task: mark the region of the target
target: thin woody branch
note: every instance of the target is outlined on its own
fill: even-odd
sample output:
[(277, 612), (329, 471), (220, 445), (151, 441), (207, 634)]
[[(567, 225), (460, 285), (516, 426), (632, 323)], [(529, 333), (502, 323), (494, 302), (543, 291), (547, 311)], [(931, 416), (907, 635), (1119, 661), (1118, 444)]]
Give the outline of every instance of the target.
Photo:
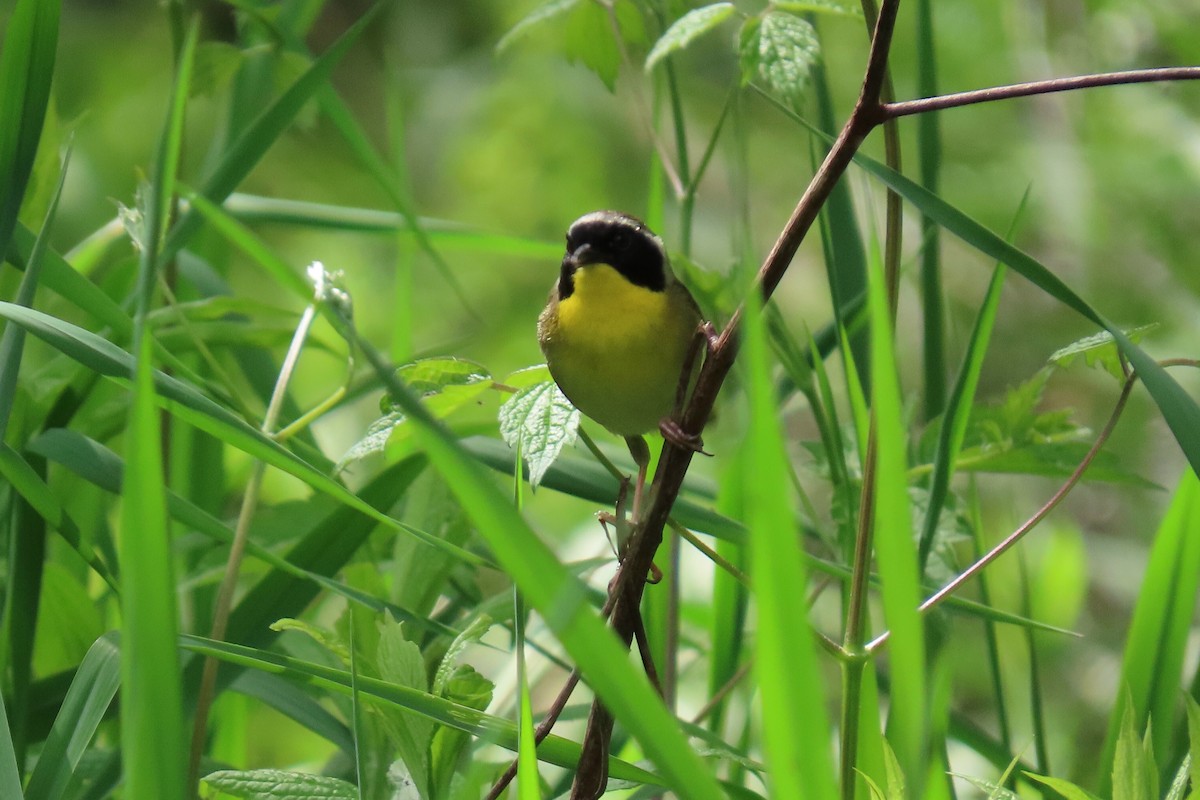
[[(839, 136), (807, 188), (758, 273), (757, 282), (765, 300), (771, 296), (840, 177), (871, 130), (884, 121), (880, 103), (899, 0), (884, 0), (875, 26), (868, 63), (859, 100)], [(654, 554), (662, 540), (664, 528), (693, 456), (691, 450), (666, 442), (650, 491), (648, 512), (634, 534), (611, 590), (616, 599), (613, 611), (613, 629), (627, 646), (631, 643), (639, 618), (639, 607)], [(717, 395), (735, 359), (742, 309), (737, 310), (704, 361), (695, 390), (680, 422), (684, 432), (699, 434), (707, 421)], [(607, 777), (608, 747), (614, 720), (598, 699), (592, 705), (571, 800), (591, 800), (603, 793)]]
[(987, 102), (1098, 87), (1155, 82), (1168, 82), (1200, 79), (1200, 66), (1136, 70), (1052, 79), (988, 88), (921, 99), (882, 104), (882, 112), (889, 119)]

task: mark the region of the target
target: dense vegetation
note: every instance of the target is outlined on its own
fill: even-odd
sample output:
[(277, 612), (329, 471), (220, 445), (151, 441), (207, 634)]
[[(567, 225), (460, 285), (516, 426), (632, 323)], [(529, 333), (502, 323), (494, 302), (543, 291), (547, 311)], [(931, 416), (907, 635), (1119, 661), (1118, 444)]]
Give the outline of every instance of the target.
[[(1186, 798), (1200, 782), (1200, 677), (1190, 633), (1200, 574), (1200, 385), (1194, 374), (1200, 287), (1200, 67), (1200, 11), (1172, 0), (1104, 0), (1066, 5), (885, 0), (698, 4), (670, 0), (329, 4), (316, 0), (146, 5), (17, 0), (6, 13), (0, 82), (0, 549), (3, 602), (0, 636), (0, 798), (441, 798), (591, 796), (607, 775), (610, 797)], [(719, 331), (680, 422), (703, 436), (710, 459), (652, 439), (658, 469), (645, 517), (631, 524), (616, 497), (632, 465), (621, 441), (575, 413), (541, 367), (533, 324), (557, 273), (566, 224), (594, 208), (624, 209), (662, 233), (677, 272)], [(997, 96), (906, 100), (1042, 80)], [(534, 751), (534, 727), (552, 711), (557, 720)], [(632, 538), (619, 568), (610, 536)]]

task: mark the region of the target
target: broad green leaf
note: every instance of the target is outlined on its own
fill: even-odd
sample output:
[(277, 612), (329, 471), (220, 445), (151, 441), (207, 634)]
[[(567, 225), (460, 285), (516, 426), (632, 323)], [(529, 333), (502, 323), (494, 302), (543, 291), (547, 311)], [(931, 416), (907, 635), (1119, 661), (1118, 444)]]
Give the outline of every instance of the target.
[(676, 52), (683, 50), (696, 39), (715, 28), (735, 13), (736, 8), (732, 2), (720, 2), (690, 10), (670, 25), (654, 45), (646, 59), (645, 69), (648, 73), (663, 59)]
[[(457, 386), (483, 384), (491, 386), (492, 376), (483, 365), (468, 360), (450, 357), (422, 359), (398, 368), (396, 374), (412, 392), (422, 396), (443, 391), (450, 387)], [(386, 397), (381, 403), (388, 401)]]
[(768, 782), (775, 797), (835, 797), (837, 793), (828, 744), (833, 735), (824, 714), (825, 690), (816, 658), (813, 630), (796, 595), (808, 584), (796, 518), (788, 500), (789, 470), (770, 372), (766, 329), (759, 305), (747, 303), (745, 357), (748, 363), (748, 389), (750, 408), (746, 463), (754, 466), (744, 473), (744, 492), (751, 538), (751, 559), (758, 617), (755, 677), (762, 693), (764, 747), (770, 772)]
[(815, 31), (809, 22), (789, 13), (768, 10), (764, 15), (747, 20), (740, 32), (739, 50), (743, 86), (758, 78), (789, 107), (798, 109), (805, 94), (812, 67), (819, 57), (820, 47)]
[(526, 35), (533, 29), (549, 20), (564, 14), (582, 2), (587, 3), (592, 0), (550, 0), (525, 16), (503, 35), (496, 45), (496, 53), (503, 53), (516, 41)]
[(546, 382), (520, 390), (501, 406), (499, 417), (501, 434), (505, 442), (523, 457), (529, 468), (528, 476), (531, 487), (536, 488), (564, 448), (575, 442), (581, 417), (580, 413), (561, 392), (555, 382)]
[(563, 41), (567, 58), (573, 62), (579, 62), (596, 74), (610, 91), (614, 91), (621, 57), (607, 8), (594, 0), (589, 0), (573, 5), (568, 17)]
[[(115, 634), (108, 634), (96, 640), (81, 661), (48, 735), (26, 789), (25, 800), (58, 800), (63, 796), (83, 756), (105, 715), (119, 686), (120, 678), (120, 657)], [(5, 797), (21, 798), (20, 792), (14, 795), (5, 793)], [(0, 724), (6, 730), (7, 724)]]
[(214, 790), (244, 800), (359, 800), (358, 788), (351, 783), (332, 777), (271, 769), (250, 770), (222, 770), (211, 773), (203, 777), (203, 782)]

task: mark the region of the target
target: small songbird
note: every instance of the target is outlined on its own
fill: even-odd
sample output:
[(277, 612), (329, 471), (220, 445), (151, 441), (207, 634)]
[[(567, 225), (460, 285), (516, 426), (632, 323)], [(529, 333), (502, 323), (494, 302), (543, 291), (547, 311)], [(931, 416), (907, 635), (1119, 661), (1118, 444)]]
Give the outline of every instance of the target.
[[(641, 435), (660, 427), (668, 438), (681, 434), (669, 418), (681, 397), (682, 372), (701, 347), (702, 314), (692, 295), (673, 275), (661, 240), (638, 219), (622, 213), (608, 210), (589, 213), (576, 220), (568, 229), (561, 271), (538, 322), (538, 338), (550, 372), (564, 395), (584, 414), (626, 440), (639, 470), (633, 507), (636, 520), (650, 453)], [(699, 449), (697, 442), (683, 441), (685, 445)]]

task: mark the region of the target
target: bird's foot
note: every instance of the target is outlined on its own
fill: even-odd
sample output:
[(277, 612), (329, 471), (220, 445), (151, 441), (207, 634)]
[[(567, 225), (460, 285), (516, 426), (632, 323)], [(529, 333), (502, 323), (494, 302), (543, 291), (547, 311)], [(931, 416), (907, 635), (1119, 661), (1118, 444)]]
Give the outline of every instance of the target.
[(676, 420), (668, 417), (660, 421), (659, 429), (665, 440), (679, 447), (707, 456), (713, 455), (703, 449), (703, 440), (700, 435), (686, 432)]

